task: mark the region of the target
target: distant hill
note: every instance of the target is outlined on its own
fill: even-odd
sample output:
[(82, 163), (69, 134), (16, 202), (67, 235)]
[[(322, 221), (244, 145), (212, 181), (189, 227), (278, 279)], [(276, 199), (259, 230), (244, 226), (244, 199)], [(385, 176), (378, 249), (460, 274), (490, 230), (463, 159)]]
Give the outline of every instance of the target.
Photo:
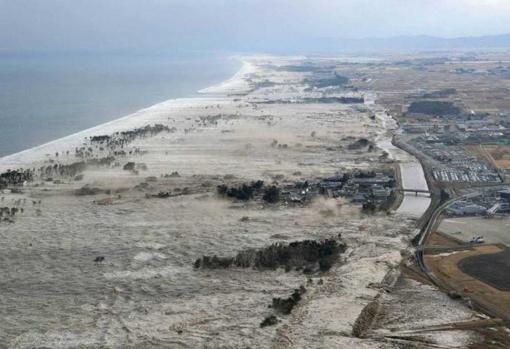
[(386, 50), (419, 49), (423, 50), (444, 49), (458, 49), (489, 48), (510, 48), (510, 34), (497, 35), (472, 37), (444, 38), (429, 36), (404, 36), (384, 38), (348, 39), (326, 39), (327, 46), (341, 47), (342, 50)]
[(267, 50), (274, 52), (328, 52), (332, 53), (337, 52), (359, 52), (404, 51), (419, 50), (423, 51), (432, 50), (473, 49), (483, 49), (510, 48), (510, 34), (504, 34), (502, 35), (497, 35), (470, 37), (444, 38), (423, 35), (415, 36), (401, 36), (385, 38), (364, 38), (360, 39), (328, 38), (307, 39), (297, 38), (293, 40), (266, 41), (258, 47), (256, 43), (250, 42), (251, 47), (245, 47), (248, 51)]

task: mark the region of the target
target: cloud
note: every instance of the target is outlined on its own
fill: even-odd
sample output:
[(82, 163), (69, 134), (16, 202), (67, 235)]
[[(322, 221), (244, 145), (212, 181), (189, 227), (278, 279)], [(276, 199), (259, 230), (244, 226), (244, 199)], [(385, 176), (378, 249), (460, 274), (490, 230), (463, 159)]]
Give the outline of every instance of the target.
[(277, 0), (95, 0), (79, 1), (57, 0), (0, 0), (0, 48), (26, 48), (51, 49), (90, 48), (94, 49), (119, 48), (208, 48), (232, 49), (251, 47), (262, 47), (266, 44), (327, 37), (373, 37), (421, 34), (450, 37), (454, 36), (494, 34), (510, 32), (510, 0)]
[(461, 2), (465, 2), (467, 6), (471, 6), (477, 8), (481, 8), (502, 9), (509, 9), (510, 5), (507, 0), (461, 0)]

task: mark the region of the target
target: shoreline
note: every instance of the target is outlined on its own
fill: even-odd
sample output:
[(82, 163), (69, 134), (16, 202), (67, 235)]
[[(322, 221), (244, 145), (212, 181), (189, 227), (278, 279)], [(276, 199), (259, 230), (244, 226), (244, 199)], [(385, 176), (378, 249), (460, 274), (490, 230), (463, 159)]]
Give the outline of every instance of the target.
[[(221, 82), (196, 91), (200, 96), (185, 97), (173, 98), (162, 101), (140, 109), (116, 119), (61, 137), (42, 144), (0, 157), (0, 171), (17, 168), (16, 162), (22, 162), (24, 156), (30, 155), (37, 152), (42, 151), (39, 155), (45, 156), (47, 154), (53, 155), (52, 147), (61, 143), (67, 143), (67, 147), (71, 142), (75, 142), (89, 136), (93, 133), (115, 126), (120, 126), (119, 130), (122, 130), (122, 124), (137, 116), (142, 113), (147, 113), (162, 107), (167, 107), (172, 104), (187, 103), (185, 102), (213, 99), (217, 99), (225, 96), (227, 92), (221, 91), (229, 84), (234, 84), (242, 80), (243, 76), (252, 70), (248, 69), (254, 65), (240, 58), (242, 64), (239, 70), (229, 78)], [(35, 161), (32, 159), (27, 161), (30, 162)], [(129, 127), (133, 126), (130, 123)]]
[(41, 144), (30, 148), (24, 149), (14, 153), (5, 155), (0, 157), (0, 169), (2, 169), (8, 164), (15, 165), (11, 159), (28, 154), (31, 152), (37, 151), (64, 141), (70, 141), (75, 138), (81, 136), (88, 136), (88, 133), (100, 131), (103, 128), (111, 126), (116, 123), (121, 123), (138, 114), (149, 111), (154, 108), (171, 103), (172, 102), (179, 103), (180, 101), (195, 100), (195, 99), (199, 100), (216, 97), (216, 98), (220, 97), (221, 92), (205, 92), (209, 89), (219, 91), (222, 85), (230, 81), (234, 82), (238, 79), (241, 79), (244, 74), (242, 74), (244, 67), (250, 64), (240, 57), (233, 56), (226, 59), (234, 58), (240, 61), (241, 66), (231, 77), (210, 86), (195, 91), (195, 96), (170, 98), (139, 109), (133, 112), (115, 119), (93, 126)]
[(204, 95), (211, 94), (225, 94), (229, 91), (236, 91), (236, 84), (239, 84), (243, 82), (242, 78), (247, 75), (252, 73), (256, 71), (255, 65), (241, 58), (239, 58), (242, 64), (239, 70), (231, 77), (217, 84), (198, 90), (197, 92)]

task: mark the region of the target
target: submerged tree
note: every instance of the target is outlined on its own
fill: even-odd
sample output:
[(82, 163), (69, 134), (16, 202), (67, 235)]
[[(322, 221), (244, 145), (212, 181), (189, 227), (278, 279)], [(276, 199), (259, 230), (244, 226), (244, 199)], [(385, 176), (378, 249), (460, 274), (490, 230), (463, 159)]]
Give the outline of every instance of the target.
[(267, 187), (264, 191), (263, 198), (263, 200), (269, 203), (277, 203), (280, 199), (280, 190), (278, 187), (274, 186), (269, 186), (271, 187)]

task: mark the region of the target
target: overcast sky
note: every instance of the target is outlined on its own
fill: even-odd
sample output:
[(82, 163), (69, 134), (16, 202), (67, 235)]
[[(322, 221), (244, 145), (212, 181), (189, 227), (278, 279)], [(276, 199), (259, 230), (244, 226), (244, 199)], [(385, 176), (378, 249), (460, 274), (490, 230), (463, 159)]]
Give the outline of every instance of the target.
[(242, 49), (251, 46), (264, 47), (264, 43), (272, 43), (299, 39), (380, 37), (421, 34), (448, 37), (510, 33), (510, 0), (0, 0), (0, 49), (34, 49), (38, 50), (87, 49), (120, 49), (124, 48), (153, 49), (200, 48), (211, 49)]

